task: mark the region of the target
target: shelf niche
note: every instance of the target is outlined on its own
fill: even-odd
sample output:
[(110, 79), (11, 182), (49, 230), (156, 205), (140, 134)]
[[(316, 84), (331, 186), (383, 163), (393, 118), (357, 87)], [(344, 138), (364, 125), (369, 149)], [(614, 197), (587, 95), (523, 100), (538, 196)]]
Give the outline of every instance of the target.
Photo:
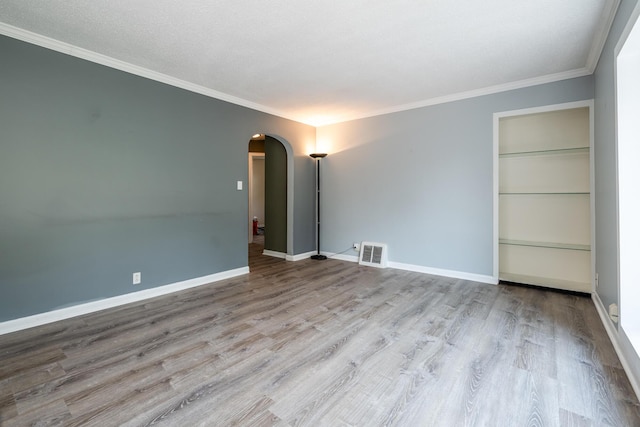
[(504, 117), (499, 119), (499, 273), (501, 280), (582, 292), (591, 292), (591, 258), (590, 129), (590, 112), (588, 106), (547, 112)]

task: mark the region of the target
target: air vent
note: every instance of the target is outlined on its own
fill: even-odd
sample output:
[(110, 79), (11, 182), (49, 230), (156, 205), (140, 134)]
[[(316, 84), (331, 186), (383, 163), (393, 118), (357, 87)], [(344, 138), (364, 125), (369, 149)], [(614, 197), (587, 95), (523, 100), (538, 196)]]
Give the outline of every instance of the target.
[(359, 265), (371, 266), (381, 268), (386, 268), (387, 264), (387, 244), (368, 242), (362, 242), (361, 247), (359, 259)]

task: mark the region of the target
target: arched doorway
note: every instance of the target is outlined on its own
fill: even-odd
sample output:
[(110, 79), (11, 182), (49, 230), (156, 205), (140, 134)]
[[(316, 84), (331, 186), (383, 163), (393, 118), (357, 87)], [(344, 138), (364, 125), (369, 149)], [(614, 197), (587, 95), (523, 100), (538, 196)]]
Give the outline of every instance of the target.
[[(286, 259), (292, 252), (292, 158), (290, 145), (278, 138), (263, 134), (255, 134), (249, 142), (249, 177), (248, 181), (249, 195), (249, 208), (248, 213), (250, 254), (254, 254), (258, 251), (256, 245), (262, 245), (262, 254)], [(253, 223), (255, 217), (257, 221), (257, 231)]]

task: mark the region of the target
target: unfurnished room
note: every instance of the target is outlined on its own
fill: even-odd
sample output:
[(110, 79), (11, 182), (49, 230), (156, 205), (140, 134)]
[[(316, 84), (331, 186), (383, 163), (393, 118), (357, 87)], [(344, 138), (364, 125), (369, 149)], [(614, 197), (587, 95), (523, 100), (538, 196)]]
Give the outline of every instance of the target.
[(640, 4), (637, 0), (409, 1), (158, 1), (0, 0), (0, 426), (586, 426), (640, 426), (640, 144)]

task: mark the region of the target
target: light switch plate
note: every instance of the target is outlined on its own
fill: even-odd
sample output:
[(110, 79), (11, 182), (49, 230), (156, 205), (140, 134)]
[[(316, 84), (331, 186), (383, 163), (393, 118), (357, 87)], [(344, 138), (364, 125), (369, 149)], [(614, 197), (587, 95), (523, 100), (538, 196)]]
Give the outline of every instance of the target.
[(237, 181), (237, 190), (240, 191), (243, 189), (243, 181)]

